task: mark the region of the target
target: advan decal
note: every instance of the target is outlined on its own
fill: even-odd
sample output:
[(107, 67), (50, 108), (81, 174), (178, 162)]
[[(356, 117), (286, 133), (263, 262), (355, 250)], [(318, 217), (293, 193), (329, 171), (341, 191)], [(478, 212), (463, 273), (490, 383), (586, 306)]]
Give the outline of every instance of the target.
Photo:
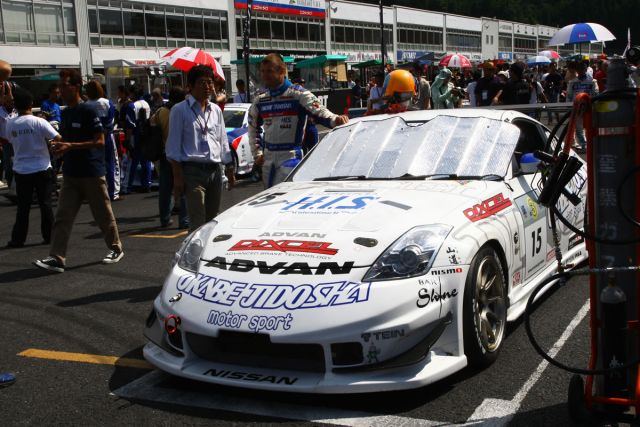
[(198, 273), (197, 275), (188, 274), (180, 277), (176, 284), (177, 290), (194, 298), (213, 304), (230, 307), (272, 310), (277, 309), (295, 310), (347, 305), (365, 302), (369, 299), (370, 291), (370, 283), (364, 283), (345, 281), (340, 281), (312, 284), (289, 285), (285, 284), (259, 284), (231, 281)]
[(225, 257), (216, 257), (204, 265), (206, 266), (228, 271), (246, 273), (256, 269), (261, 274), (296, 275), (323, 275), (328, 272), (335, 275), (340, 274), (346, 274), (350, 273), (355, 263), (352, 261), (348, 261), (341, 264), (334, 262), (320, 262), (315, 266), (311, 266), (305, 262), (295, 262), (291, 263), (283, 262), (275, 262), (271, 263), (264, 261), (258, 261), (243, 259), (233, 259), (229, 263)]

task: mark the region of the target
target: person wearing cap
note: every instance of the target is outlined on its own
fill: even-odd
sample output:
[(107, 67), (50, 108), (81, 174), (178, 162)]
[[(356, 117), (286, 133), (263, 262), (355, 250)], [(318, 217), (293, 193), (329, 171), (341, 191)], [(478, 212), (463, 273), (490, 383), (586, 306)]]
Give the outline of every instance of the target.
[(396, 69), (388, 74), (385, 79), (383, 86), (383, 95), (384, 103), (381, 109), (365, 113), (365, 116), (380, 114), (394, 114), (406, 111), (410, 108), (417, 95), (416, 88), (416, 82), (414, 77), (409, 71), (402, 69)]
[(431, 88), (431, 95), (434, 109), (450, 109), (455, 107), (453, 96), (454, 85), (451, 81), (452, 75), (451, 71), (447, 67), (441, 69), (434, 82)]
[(482, 65), (484, 75), (478, 82), (475, 89), (476, 99), (478, 106), (483, 106), (498, 105), (503, 88), (503, 84), (498, 79), (495, 75), (496, 69), (495, 65), (491, 61), (487, 61)]

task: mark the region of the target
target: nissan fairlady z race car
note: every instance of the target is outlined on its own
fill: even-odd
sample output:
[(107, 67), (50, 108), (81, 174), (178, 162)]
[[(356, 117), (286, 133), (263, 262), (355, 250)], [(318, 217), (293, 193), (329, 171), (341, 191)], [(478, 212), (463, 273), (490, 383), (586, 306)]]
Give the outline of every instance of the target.
[[(361, 118), (332, 130), (283, 182), (233, 207), (188, 236), (175, 256), (174, 264), (146, 322), (144, 356), (156, 367), (173, 375), (212, 383), (271, 390), (322, 393), (351, 393), (413, 388), (434, 382), (468, 366), (486, 366), (496, 359), (505, 337), (506, 323), (519, 318), (534, 287), (558, 269), (548, 210), (537, 202), (541, 179), (533, 153), (554, 146), (545, 127), (528, 116), (512, 111), (462, 109), (412, 112)], [(556, 207), (576, 228), (583, 229), (587, 172), (583, 167), (566, 188)], [(574, 266), (588, 257), (583, 240), (563, 225), (558, 227), (561, 262)]]

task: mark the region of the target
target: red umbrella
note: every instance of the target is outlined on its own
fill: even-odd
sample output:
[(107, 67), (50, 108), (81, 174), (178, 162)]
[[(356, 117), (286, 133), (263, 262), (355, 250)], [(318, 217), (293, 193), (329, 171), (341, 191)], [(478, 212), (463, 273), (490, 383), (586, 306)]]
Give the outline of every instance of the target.
[(188, 47), (181, 47), (171, 51), (164, 56), (165, 61), (175, 68), (186, 72), (196, 65), (206, 65), (212, 68), (216, 77), (225, 80), (224, 74), (221, 66), (217, 60), (213, 56), (206, 52), (199, 49)]
[(450, 68), (471, 68), (472, 66), (468, 58), (462, 55), (458, 54), (451, 54), (453, 55), (448, 55), (444, 57), (440, 60), (439, 65)]

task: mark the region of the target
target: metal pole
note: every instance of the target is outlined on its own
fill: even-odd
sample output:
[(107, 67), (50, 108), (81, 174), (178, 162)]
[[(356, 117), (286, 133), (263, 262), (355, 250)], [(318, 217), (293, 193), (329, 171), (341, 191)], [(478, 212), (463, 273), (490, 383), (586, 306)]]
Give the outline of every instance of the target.
[(246, 98), (246, 102), (251, 102), (250, 83), (250, 32), (251, 22), (252, 0), (247, 0), (247, 15), (244, 23), (243, 36), (243, 53), (244, 63), (246, 75), (245, 90)]
[(385, 67), (385, 63), (386, 51), (384, 26), (383, 11), (383, 7), (382, 0), (379, 0), (380, 20), (381, 43), (381, 61), (383, 70), (384, 72)]

